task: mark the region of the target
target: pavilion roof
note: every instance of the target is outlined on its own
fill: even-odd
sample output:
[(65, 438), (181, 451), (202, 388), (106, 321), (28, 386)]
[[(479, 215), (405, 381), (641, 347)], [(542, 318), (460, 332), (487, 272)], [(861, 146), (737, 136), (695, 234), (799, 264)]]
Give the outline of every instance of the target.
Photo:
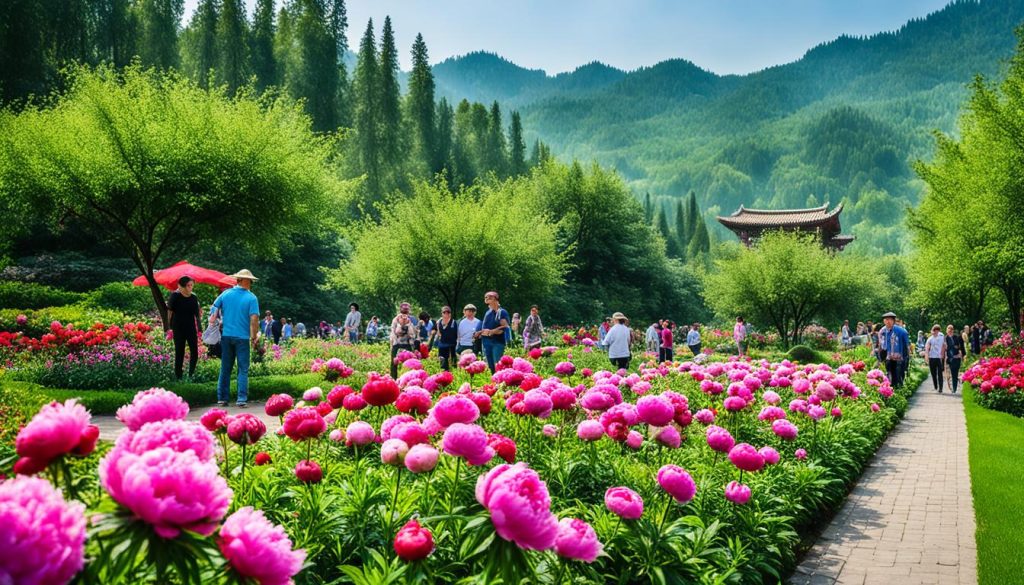
[(739, 209), (731, 215), (717, 217), (718, 221), (727, 227), (735, 229), (752, 228), (789, 228), (812, 227), (832, 225), (838, 230), (838, 217), (843, 208), (842, 203), (830, 212), (827, 203), (821, 206), (805, 209), (772, 210), (754, 209), (748, 209), (741, 205)]

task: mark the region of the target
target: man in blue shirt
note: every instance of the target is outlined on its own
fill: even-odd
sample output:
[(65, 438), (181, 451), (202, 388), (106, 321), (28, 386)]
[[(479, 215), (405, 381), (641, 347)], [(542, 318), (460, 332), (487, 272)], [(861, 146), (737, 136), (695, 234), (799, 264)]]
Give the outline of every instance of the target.
[(250, 291), (253, 281), (257, 280), (248, 269), (244, 269), (231, 276), (237, 279), (238, 285), (223, 292), (214, 302), (210, 320), (211, 324), (215, 322), (218, 315), (222, 317), (223, 328), (222, 335), (222, 360), (217, 389), (218, 405), (226, 405), (230, 397), (230, 382), (231, 374), (236, 358), (238, 363), (237, 407), (246, 408), (247, 400), (249, 363), (250, 359), (250, 345), (254, 347), (257, 342), (259, 307), (257, 297)]
[(906, 370), (905, 365), (910, 356), (909, 335), (903, 327), (895, 324), (896, 316), (892, 311), (882, 315), (885, 324), (881, 338), (886, 349), (886, 369), (891, 383), (894, 388), (901, 388), (903, 384), (903, 378)]
[(496, 371), (496, 365), (504, 353), (506, 342), (506, 330), (509, 326), (510, 317), (507, 311), (500, 306), (498, 292), (490, 291), (485, 294), (484, 300), (489, 308), (482, 321), (479, 336), (482, 341), (482, 348), (489, 368), (492, 374)]
[(687, 334), (686, 342), (693, 356), (695, 356), (701, 352), (701, 338), (699, 330), (699, 323), (694, 323)]

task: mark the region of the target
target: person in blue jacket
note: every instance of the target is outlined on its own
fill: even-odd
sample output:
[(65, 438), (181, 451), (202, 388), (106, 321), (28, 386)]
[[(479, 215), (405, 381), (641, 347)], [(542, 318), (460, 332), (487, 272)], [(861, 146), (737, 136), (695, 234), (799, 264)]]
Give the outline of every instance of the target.
[(901, 326), (896, 324), (896, 314), (889, 312), (882, 316), (886, 327), (881, 331), (885, 338), (884, 344), (887, 349), (886, 354), (886, 368), (891, 384), (894, 388), (902, 388), (906, 369), (905, 364), (910, 357), (910, 346), (908, 332)]

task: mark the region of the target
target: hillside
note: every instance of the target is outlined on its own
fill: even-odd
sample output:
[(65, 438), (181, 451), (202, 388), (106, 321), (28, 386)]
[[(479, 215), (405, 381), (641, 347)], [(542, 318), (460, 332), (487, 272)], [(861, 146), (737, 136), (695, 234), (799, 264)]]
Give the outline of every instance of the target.
[(844, 223), (859, 239), (855, 249), (895, 251), (900, 247), (902, 208), (917, 201), (921, 188), (909, 167), (914, 159), (931, 155), (933, 130), (953, 132), (966, 85), (977, 74), (996, 76), (1015, 45), (1013, 29), (1024, 20), (1024, 3), (1019, 0), (959, 0), (924, 18), (910, 21), (898, 30), (861, 38), (844, 36), (811, 49), (800, 60), (743, 76), (718, 76), (680, 58), (625, 73), (595, 62), (553, 78), (538, 70), (525, 70), (493, 54), (475, 53), (438, 64), (434, 69), (441, 95), (487, 102), (495, 99), (522, 110), (529, 140), (540, 135), (559, 156), (592, 159), (619, 169), (639, 195), (647, 190), (664, 201), (694, 190), (709, 215), (731, 212), (737, 205), (789, 207), (824, 201), (846, 201)]

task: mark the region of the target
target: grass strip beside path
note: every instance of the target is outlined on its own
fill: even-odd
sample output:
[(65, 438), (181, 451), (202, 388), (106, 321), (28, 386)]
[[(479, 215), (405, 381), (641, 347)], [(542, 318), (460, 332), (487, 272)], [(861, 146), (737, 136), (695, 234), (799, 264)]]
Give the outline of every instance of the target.
[(1024, 512), (1024, 500), (1021, 496), (1021, 488), (1024, 483), (1024, 466), (1020, 454), (1024, 439), (1024, 419), (981, 407), (974, 400), (975, 389), (964, 384), (964, 403), (969, 441), (969, 461), (976, 522), (976, 536), (979, 585), (1005, 585), (1024, 582)]

